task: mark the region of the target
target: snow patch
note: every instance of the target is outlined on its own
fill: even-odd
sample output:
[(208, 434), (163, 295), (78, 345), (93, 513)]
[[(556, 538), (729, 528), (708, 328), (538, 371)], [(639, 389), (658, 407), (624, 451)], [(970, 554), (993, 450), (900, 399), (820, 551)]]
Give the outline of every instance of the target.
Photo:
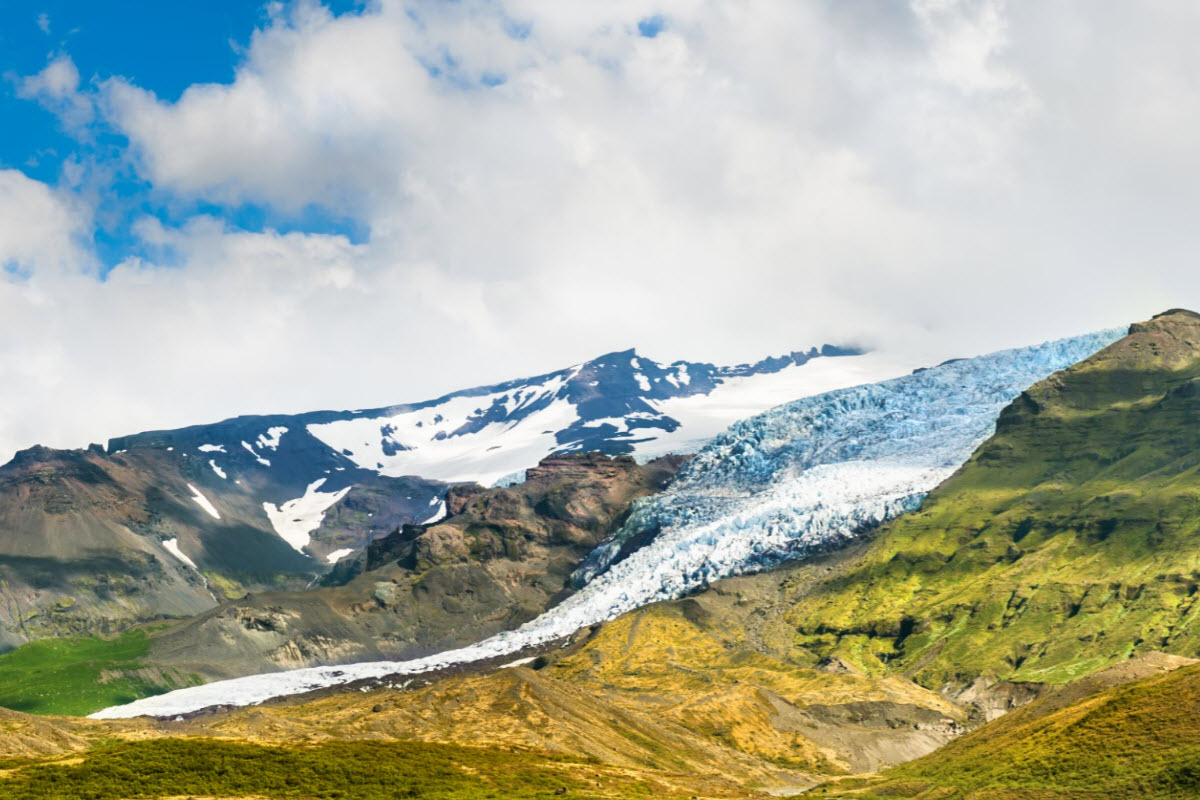
[(355, 551), (353, 548), (342, 548), (329, 553), (326, 557), (327, 562), (330, 564), (335, 564), (339, 561)]
[(256, 460), (260, 464), (269, 468), (271, 464), (269, 460), (262, 457), (257, 453), (252, 445), (243, 440), (241, 444)]
[(447, 507), (445, 501), (435, 497), (433, 502), (437, 503), (437, 507), (430, 516), (417, 524), (427, 525), (440, 520), (444, 515), (445, 517)]
[(227, 477), (226, 473), (215, 463), (215, 460), (210, 459), (209, 464), (215, 473), (222, 479), (226, 479)]
[(177, 538), (173, 538), (162, 542), (164, 548), (179, 560), (194, 570), (199, 571), (197, 566), (194, 561), (181, 551), (179, 547)]
[(308, 485), (305, 493), (302, 497), (287, 501), (280, 506), (267, 502), (263, 502), (263, 507), (276, 533), (297, 551), (302, 553), (311, 540), (311, 533), (319, 527), (327, 510), (350, 491), (350, 486), (335, 492), (323, 493), (317, 490), (326, 482), (324, 477)]
[(258, 436), (255, 443), (259, 449), (266, 449), (277, 450), (282, 436), (288, 432), (288, 428), (281, 426), (269, 428), (267, 432)]
[(188, 482), (187, 487), (193, 494), (191, 499), (197, 503), (202, 509), (215, 519), (220, 520), (220, 514), (213, 504), (197, 489)]
[(521, 666), (532, 663), (536, 660), (536, 656), (533, 656), (510, 661), (499, 666), (498, 669), (506, 669)]
[(413, 475), (450, 482), (472, 481), (486, 486), (511, 473), (533, 466), (560, 447), (555, 434), (579, 419), (575, 406), (564, 398), (556, 397), (565, 380), (559, 375), (521, 397), (518, 409), (544, 402), (544, 407), (518, 418), (494, 421), (469, 432), (460, 431), (482, 412), (512, 400), (512, 391), (472, 397), (455, 397), (437, 405), (388, 417), (348, 419), (308, 426), (308, 432), (339, 453), (352, 452), (349, 458), (359, 466), (393, 478)]
[(215, 452), (226, 453), (224, 445), (208, 444), (203, 444), (198, 447), (200, 452)]

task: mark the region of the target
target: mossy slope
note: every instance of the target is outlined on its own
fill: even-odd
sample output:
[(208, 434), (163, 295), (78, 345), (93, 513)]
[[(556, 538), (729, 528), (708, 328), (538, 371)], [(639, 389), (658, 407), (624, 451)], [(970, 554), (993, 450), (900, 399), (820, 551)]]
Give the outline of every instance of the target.
[(799, 597), (786, 618), (797, 633), (793, 645), (817, 658), (835, 656), (873, 672), (904, 673), (931, 687), (961, 687), (978, 678), (1062, 684), (1137, 652), (1160, 650), (1194, 656), (1200, 649), (1200, 627), (1191, 625), (1200, 611), (1200, 340), (1200, 316), (1176, 310), (1131, 327), (1130, 335), (1086, 360), (1033, 386), (1001, 414), (996, 432), (955, 475), (930, 495), (920, 510), (883, 527), (863, 556)]

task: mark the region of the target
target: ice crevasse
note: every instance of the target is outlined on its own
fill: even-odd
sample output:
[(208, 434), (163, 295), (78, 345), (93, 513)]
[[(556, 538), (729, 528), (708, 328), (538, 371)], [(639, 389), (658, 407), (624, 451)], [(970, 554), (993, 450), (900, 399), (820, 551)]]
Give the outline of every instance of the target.
[[(711, 581), (753, 571), (848, 543), (880, 523), (916, 507), (928, 492), (957, 469), (993, 431), (999, 411), (1032, 384), (1087, 357), (1121, 337), (1123, 330), (1117, 329), (947, 363), (892, 380), (844, 389), (794, 401), (733, 425), (694, 457), (665, 492), (639, 502), (622, 530), (590, 555), (576, 575), (582, 587), (559, 605), (521, 627), (466, 647), (405, 662), (388, 661), (303, 669), (239, 678), (183, 689), (97, 712), (93, 717), (172, 716), (219, 705), (246, 705), (363, 679), (418, 673), (505, 655), (554, 640), (652, 602), (677, 598)], [(647, 544), (629, 553), (629, 542), (649, 540)]]

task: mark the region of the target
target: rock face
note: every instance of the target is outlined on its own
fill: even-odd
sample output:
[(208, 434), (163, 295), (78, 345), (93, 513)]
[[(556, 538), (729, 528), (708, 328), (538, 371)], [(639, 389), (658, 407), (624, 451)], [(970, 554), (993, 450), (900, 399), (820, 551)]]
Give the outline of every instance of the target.
[(408, 525), (371, 545), (366, 552), (366, 570), (377, 570), (392, 560), (408, 571), (424, 572), (440, 566), (508, 560), (551, 577), (564, 559), (578, 562), (613, 532), (615, 522), (623, 521), (632, 499), (661, 489), (684, 459), (679, 456), (668, 456), (639, 467), (631, 457), (590, 454), (552, 456), (526, 472), (526, 481), (514, 487), (490, 490), (474, 485), (449, 487), (445, 500), (449, 517), (431, 525)]
[(570, 576), (585, 556), (627, 517), (632, 502), (661, 490), (685, 459), (672, 455), (639, 466), (630, 456), (610, 457), (595, 453), (551, 457), (528, 471), (526, 482), (506, 488), (452, 487), (447, 494), (448, 516), (431, 525), (408, 525), (379, 540), (336, 573), (344, 583), (298, 592), (261, 594), (233, 602), (155, 635), (150, 660), (212, 679), (319, 664), (423, 655), (471, 642), (511, 628), (538, 615), (571, 591)]
[[(220, 599), (281, 587), (303, 588), (328, 568), (305, 552), (299, 552), (274, 530), (259, 501), (264, 486), (230, 472), (220, 477), (206, 458), (176, 458), (174, 453), (149, 447), (108, 454), (100, 448), (66, 451), (37, 447), (22, 452), (0, 470), (0, 649), (8, 649), (26, 641), (53, 636), (107, 634), (147, 620), (189, 616), (215, 607)], [(349, 541), (357, 548), (374, 535), (372, 526), (391, 519), (393, 525), (427, 515), (427, 492), (445, 485), (416, 479), (370, 477), (337, 515), (338, 531), (329, 538), (330, 548)], [(371, 503), (378, 516), (353, 515), (353, 504), (361, 495)], [(275, 487), (285, 496), (296, 489)]]

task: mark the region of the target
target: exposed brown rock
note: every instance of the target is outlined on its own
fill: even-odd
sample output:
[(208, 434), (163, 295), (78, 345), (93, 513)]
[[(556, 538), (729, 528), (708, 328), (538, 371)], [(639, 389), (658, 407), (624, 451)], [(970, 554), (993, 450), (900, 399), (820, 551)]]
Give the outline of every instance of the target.
[(623, 522), (633, 501), (662, 489), (685, 459), (674, 455), (639, 466), (633, 459), (592, 453), (551, 457), (529, 470), (525, 483), (503, 488), (455, 486), (447, 492), (448, 517), (430, 525), (406, 525), (372, 544), (359, 564), (360, 573), (343, 586), (316, 588), (308, 591), (257, 595), (181, 623), (154, 638), (152, 660), (213, 679), (321, 663), (414, 657), (466, 644), (515, 627), (541, 613), (571, 592), (570, 577), (584, 557)]

